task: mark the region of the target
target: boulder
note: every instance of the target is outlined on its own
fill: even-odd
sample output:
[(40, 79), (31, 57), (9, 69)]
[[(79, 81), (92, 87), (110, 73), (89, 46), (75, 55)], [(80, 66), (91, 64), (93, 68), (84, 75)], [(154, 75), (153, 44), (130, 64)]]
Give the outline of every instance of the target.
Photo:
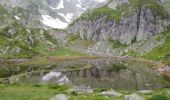
[(51, 99), (52, 100), (68, 100), (66, 96), (67, 95), (62, 94), (58, 94)]
[(142, 90), (137, 92), (144, 94), (149, 94), (153, 92), (152, 90)]
[(81, 86), (75, 86), (74, 88), (75, 92), (80, 93), (78, 94), (85, 93), (93, 93), (93, 89), (89, 88), (91, 87), (87, 87), (83, 85)]
[(129, 95), (125, 95), (125, 100), (145, 100), (145, 99), (137, 94), (133, 94)]
[(12, 29), (9, 29), (7, 33), (11, 36), (14, 36), (12, 35), (16, 34), (16, 30), (14, 28), (10, 28)]
[(100, 95), (107, 96), (112, 96), (119, 97), (123, 95), (114, 91), (104, 91), (100, 93)]

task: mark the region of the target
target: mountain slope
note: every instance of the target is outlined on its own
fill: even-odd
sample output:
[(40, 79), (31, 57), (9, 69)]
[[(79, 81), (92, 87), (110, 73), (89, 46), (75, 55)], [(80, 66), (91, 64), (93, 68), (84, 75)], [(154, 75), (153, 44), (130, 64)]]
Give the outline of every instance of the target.
[[(123, 1), (125, 0), (113, 0), (105, 6), (100, 8), (98, 8), (89, 12), (84, 14), (77, 20), (68, 28), (68, 33), (72, 34), (73, 32), (74, 34), (78, 33), (83, 40), (84, 38), (97, 41), (102, 40), (107, 40), (111, 39), (113, 40), (117, 40), (123, 44), (130, 44), (134, 41), (139, 41), (144, 40), (154, 35), (162, 32), (165, 31), (169, 24), (170, 24), (168, 14), (167, 12), (161, 4), (161, 2), (156, 0), (129, 0)], [(115, 5), (115, 2), (117, 2), (117, 5)]]
[[(46, 10), (50, 13), (44, 13), (43, 11), (42, 16), (42, 23), (53, 28), (57, 28), (62, 29), (67, 27), (69, 23), (70, 23), (78, 17), (84, 12), (89, 9), (96, 7), (101, 1), (90, 0), (57, 0), (59, 1), (51, 0), (47, 0), (47, 6)], [(102, 1), (103, 2), (104, 0)]]
[(57, 41), (50, 36), (48, 32), (46, 30), (37, 28), (30, 28), (23, 25), (22, 19), (19, 18), (17, 14), (16, 16), (14, 13), (18, 14), (17, 11), (20, 12), (18, 11), (23, 12), (19, 14), (24, 17), (28, 17), (27, 16), (23, 16), (27, 13), (22, 10), (24, 9), (12, 9), (12, 11), (11, 11), (0, 5), (0, 13), (1, 11), (0, 20), (1, 20), (0, 23), (1, 24), (0, 29), (0, 57), (3, 58), (30, 58), (35, 56), (39, 54), (41, 54), (51, 48), (56, 48), (57, 44)]
[(5, 0), (1, 0), (0, 3), (3, 6), (7, 9), (7, 11), (13, 12), (15, 16), (17, 16), (20, 21), (24, 25), (26, 25), (30, 27), (34, 27), (55, 28), (62, 29), (67, 27), (70, 22), (71, 22), (78, 17), (84, 12), (87, 10), (98, 6), (106, 0), (99, 1), (95, 0), (23, 0), (9, 0), (8, 2)]
[[(0, 25), (1, 23), (0, 30), (0, 36), (1, 40), (0, 45), (0, 57), (3, 58), (31, 58), (37, 55), (41, 55), (45, 53), (50, 50), (55, 50), (58, 44), (57, 40), (52, 37), (46, 29), (51, 27), (54, 28), (65, 28), (68, 24), (69, 23), (76, 18), (82, 13), (88, 9), (91, 8), (95, 7), (99, 4), (105, 1), (97, 1), (89, 0), (87, 3), (87, 0), (57, 0), (59, 1), (53, 0), (8, 0), (8, 2), (5, 0), (1, 0), (0, 3)], [(65, 53), (67, 53), (71, 51), (67, 50), (63, 49), (63, 50), (68, 51)], [(76, 52), (71, 52), (72, 53), (78, 53)], [(55, 26), (50, 26), (50, 25), (54, 25)]]
[(23, 26), (16, 22), (15, 22), (11, 25), (0, 29), (0, 49), (0, 57), (5, 58), (31, 58), (39, 54), (44, 54), (42, 53), (50, 49), (55, 48), (56, 48), (57, 41), (50, 36), (48, 32), (42, 29), (35, 29), (23, 27)]
[(137, 0), (112, 0), (106, 4), (106, 5), (96, 9), (94, 9), (83, 14), (69, 26), (66, 32), (62, 32), (56, 31), (52, 33), (59, 40), (61, 45), (71, 49), (91, 54), (94, 54), (102, 56), (125, 56), (142, 57), (147, 59), (151, 59), (165, 62), (165, 63), (169, 64), (170, 59), (169, 58), (169, 50), (170, 52), (169, 43), (169, 27), (170, 21), (168, 11), (164, 7), (164, 6), (160, 0), (149, 0), (145, 1)]

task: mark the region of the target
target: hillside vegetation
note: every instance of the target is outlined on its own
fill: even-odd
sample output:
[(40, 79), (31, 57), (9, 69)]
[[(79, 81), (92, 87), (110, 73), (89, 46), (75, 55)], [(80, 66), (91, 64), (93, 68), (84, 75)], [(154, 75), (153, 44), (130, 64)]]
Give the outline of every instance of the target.
[(95, 20), (103, 17), (106, 16), (107, 21), (120, 21), (122, 16), (122, 15), (126, 17), (128, 17), (132, 15), (137, 11), (143, 7), (149, 8), (150, 9), (162, 17), (166, 17), (167, 16), (167, 12), (164, 7), (160, 5), (154, 0), (129, 0), (129, 3), (125, 3), (124, 6), (117, 6), (117, 8), (116, 9), (112, 9), (107, 6), (109, 5), (106, 5), (102, 7), (95, 9), (82, 15), (81, 16), (79, 19), (84, 20)]
[(43, 54), (41, 53), (49, 49), (53, 49), (56, 48), (57, 44), (57, 41), (51, 36), (50, 36), (48, 32), (42, 29), (37, 29), (27, 28), (21, 25), (17, 22), (15, 22), (11, 25), (0, 29), (0, 47), (1, 47), (0, 51), (1, 57), (6, 58), (30, 58), (38, 54)]

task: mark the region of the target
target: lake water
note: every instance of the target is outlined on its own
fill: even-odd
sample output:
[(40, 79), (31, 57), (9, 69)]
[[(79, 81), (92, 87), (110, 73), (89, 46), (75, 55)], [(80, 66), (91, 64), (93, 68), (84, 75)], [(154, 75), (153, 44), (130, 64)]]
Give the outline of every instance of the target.
[[(124, 89), (138, 90), (153, 89), (157, 89), (165, 87), (165, 85), (161, 83), (165, 80), (160, 76), (151, 68), (152, 66), (138, 62), (127, 60), (104, 59), (103, 59), (81, 59), (77, 60), (65, 60), (54, 63), (56, 64), (38, 65), (6, 65), (1, 65), (1, 74), (0, 76), (3, 78), (7, 75), (11, 83), (33, 83), (50, 84), (54, 84), (56, 83), (61, 84), (65, 83), (66, 84), (79, 86), (83, 85), (92, 87), (93, 88), (103, 88)], [(3, 71), (6, 75), (2, 74)]]

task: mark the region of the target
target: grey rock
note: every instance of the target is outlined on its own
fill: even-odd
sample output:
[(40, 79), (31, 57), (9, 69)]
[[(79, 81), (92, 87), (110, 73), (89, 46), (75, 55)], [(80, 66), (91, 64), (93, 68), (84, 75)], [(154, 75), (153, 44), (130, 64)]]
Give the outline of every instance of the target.
[(104, 91), (100, 93), (100, 95), (107, 96), (112, 96), (119, 97), (123, 95), (114, 91)]
[(153, 92), (152, 90), (141, 90), (137, 92), (144, 94), (149, 94)]
[(145, 100), (145, 99), (137, 94), (133, 94), (129, 95), (125, 95), (125, 100)]
[(66, 96), (67, 95), (62, 94), (58, 94), (51, 99), (52, 100), (68, 100)]
[(85, 93), (93, 93), (93, 89), (89, 88), (91, 87), (87, 87), (83, 85), (81, 86), (75, 86), (74, 88), (75, 92), (80, 93), (78, 94)]
[(108, 4), (108, 7), (114, 10), (118, 8), (117, 7), (119, 2), (119, 0), (113, 0), (112, 2)]
[(118, 6), (121, 7), (126, 4), (129, 3), (129, 0), (119, 0), (118, 2)]
[(21, 48), (19, 47), (17, 47), (13, 49), (13, 53), (20, 53), (21, 52)]
[(9, 29), (7, 33), (11, 36), (12, 36), (17, 33), (16, 32), (16, 31), (13, 27), (12, 29)]
[(35, 44), (35, 40), (34, 37), (30, 36), (29, 37), (27, 41), (28, 44), (30, 45), (34, 45)]

